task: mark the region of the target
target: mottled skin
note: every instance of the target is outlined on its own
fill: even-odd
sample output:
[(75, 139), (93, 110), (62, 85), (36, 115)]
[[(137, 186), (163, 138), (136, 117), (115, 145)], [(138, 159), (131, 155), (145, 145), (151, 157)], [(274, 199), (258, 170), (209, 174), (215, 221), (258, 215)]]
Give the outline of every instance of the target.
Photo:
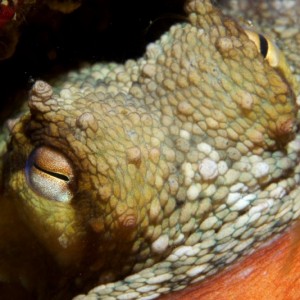
[[(269, 65), (238, 23), (225, 16), (208, 1), (192, 0), (186, 2), (187, 21), (172, 27), (159, 41), (148, 46), (145, 56), (136, 61), (129, 61), (123, 65), (99, 64), (69, 74), (50, 85), (42, 81), (36, 82), (31, 91), (28, 102), (29, 110), (8, 123), (10, 134), (8, 147), (3, 146), (3, 184), (0, 217), (0, 272), (2, 281), (21, 285), (30, 295), (44, 299), (61, 299), (90, 291), (86, 299), (152, 299), (208, 277), (218, 272), (252, 251), (269, 238), (285, 230), (300, 215), (299, 159), (300, 143), (298, 129), (297, 107), (298, 83), (281, 71)], [(297, 63), (293, 71), (299, 75)], [(78, 295), (75, 299), (84, 299), (85, 295)]]
[(275, 1), (242, 1), (232, 0), (230, 1), (223, 1), (226, 6), (226, 13), (234, 15), (236, 18), (241, 17), (245, 20), (249, 20), (261, 32), (267, 35), (274, 40), (283, 51), (294, 73), (299, 77), (300, 61), (299, 53), (300, 43), (299, 25), (300, 21), (300, 0), (286, 1), (277, 0)]

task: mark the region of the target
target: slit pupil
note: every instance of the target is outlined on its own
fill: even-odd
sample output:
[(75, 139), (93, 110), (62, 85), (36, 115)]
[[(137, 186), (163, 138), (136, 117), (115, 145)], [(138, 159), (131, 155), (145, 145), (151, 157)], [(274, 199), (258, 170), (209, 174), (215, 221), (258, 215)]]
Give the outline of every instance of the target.
[(35, 168), (45, 173), (57, 178), (67, 182), (71, 182), (70, 181), (69, 177), (62, 174), (49, 171), (44, 169), (40, 167), (36, 164), (35, 163), (33, 164)]
[(264, 58), (266, 58), (268, 51), (268, 42), (267, 40), (263, 35), (259, 34), (260, 48), (260, 53), (262, 54)]

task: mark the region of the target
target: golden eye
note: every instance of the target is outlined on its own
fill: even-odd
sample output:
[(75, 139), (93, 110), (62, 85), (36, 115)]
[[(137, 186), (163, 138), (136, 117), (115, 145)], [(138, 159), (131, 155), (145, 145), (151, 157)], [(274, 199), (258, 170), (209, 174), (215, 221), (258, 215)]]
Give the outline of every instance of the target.
[(75, 187), (75, 181), (73, 168), (69, 160), (62, 154), (58, 151), (52, 148), (45, 146), (43, 146), (36, 149), (32, 152), (27, 160), (25, 170), (26, 179), (29, 186), (38, 194), (50, 200), (62, 202), (68, 202), (73, 198)]
[(245, 29), (245, 32), (250, 40), (254, 42), (258, 50), (263, 56), (270, 66), (280, 71), (281, 73), (290, 84), (295, 90), (297, 85), (294, 77), (282, 51), (277, 47), (275, 43), (271, 41), (268, 37), (257, 33), (248, 29)]
[(254, 42), (258, 50), (268, 62), (272, 67), (278, 67), (280, 64), (280, 59), (282, 59), (283, 58), (281, 53), (277, 46), (268, 38), (263, 35), (250, 30), (245, 30), (245, 32), (250, 40)]

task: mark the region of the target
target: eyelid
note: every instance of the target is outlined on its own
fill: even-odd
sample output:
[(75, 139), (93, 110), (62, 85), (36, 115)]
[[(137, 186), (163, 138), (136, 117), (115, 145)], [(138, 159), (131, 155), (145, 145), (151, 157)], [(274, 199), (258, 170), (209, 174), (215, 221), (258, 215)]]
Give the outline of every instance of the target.
[(27, 160), (25, 170), (26, 179), (30, 188), (40, 195), (50, 200), (61, 202), (68, 202), (73, 198), (75, 187), (75, 175), (70, 161), (61, 153), (57, 150), (46, 146), (42, 146), (32, 151)]
[(56, 150), (52, 148), (44, 146), (43, 146), (34, 150), (33, 154), (35, 159), (35, 164), (39, 166), (40, 168), (51, 171), (51, 172), (64, 174), (65, 173), (70, 175), (71, 177), (73, 174), (73, 169), (70, 162), (69, 161), (63, 154)]
[(286, 59), (283, 53), (271, 39), (265, 35), (256, 32), (249, 29), (243, 29), (248, 37), (256, 46), (259, 52), (263, 55), (264, 59), (268, 62), (270, 66), (278, 70), (292, 87), (295, 92), (298, 90), (296, 80)]
[(271, 66), (275, 68), (282, 64), (280, 60), (284, 58), (283, 56), (282, 58), (281, 52), (275, 43), (274, 43), (267, 37), (254, 31), (247, 29), (244, 30), (250, 40), (253, 41), (256, 46), (258, 50), (268, 62)]

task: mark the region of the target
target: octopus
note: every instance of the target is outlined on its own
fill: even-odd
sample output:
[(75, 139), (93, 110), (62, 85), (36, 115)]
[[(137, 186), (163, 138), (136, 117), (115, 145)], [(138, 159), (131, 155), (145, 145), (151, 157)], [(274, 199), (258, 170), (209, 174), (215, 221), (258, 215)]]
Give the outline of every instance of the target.
[[(129, 60), (123, 64), (111, 63), (96, 63), (68, 73), (48, 82), (41, 80), (35, 82), (21, 111), (15, 117), (8, 120), (1, 133), (0, 274), (3, 297), (27, 299), (154, 299), (211, 278), (254, 253), (257, 249), (279, 237), (296, 223), (300, 214), (300, 138), (298, 108), (299, 104), (300, 34), (297, 26), (287, 31), (281, 30), (289, 19), (283, 15), (268, 33), (284, 37), (294, 43), (286, 52), (286, 58), (267, 36), (256, 32), (256, 27), (243, 21), (239, 22), (228, 16), (209, 0), (189, 0), (185, 2), (186, 20), (173, 26), (155, 42), (149, 44), (143, 56), (136, 60)], [(300, 16), (291, 3), (277, 1), (276, 5), (290, 5), (287, 9)], [(233, 7), (240, 4), (232, 1)]]

